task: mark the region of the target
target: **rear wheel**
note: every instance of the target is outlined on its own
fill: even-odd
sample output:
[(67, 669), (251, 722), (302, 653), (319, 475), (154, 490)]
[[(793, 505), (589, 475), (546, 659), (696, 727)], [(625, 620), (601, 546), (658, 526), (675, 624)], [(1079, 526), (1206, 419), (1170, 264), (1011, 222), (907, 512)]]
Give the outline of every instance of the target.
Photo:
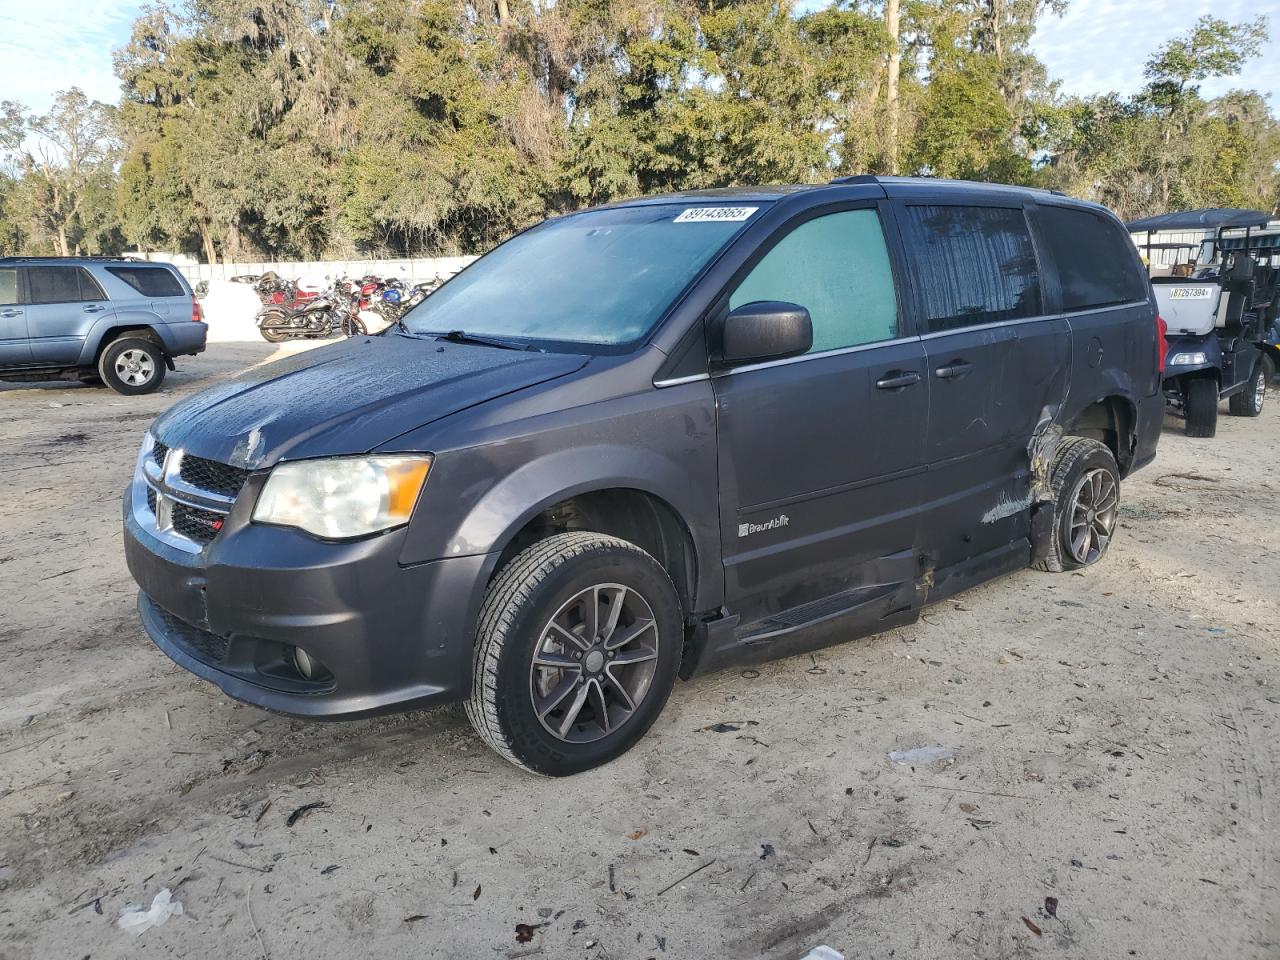
[(1054, 501), (1053, 525), (1047, 555), (1035, 564), (1038, 569), (1054, 572), (1073, 570), (1096, 563), (1107, 551), (1117, 526), (1120, 482), (1117, 465), (1110, 449), (1095, 439), (1069, 436), (1058, 446), (1050, 470), (1050, 483)]
[(117, 393), (128, 395), (139, 395), (149, 393), (159, 388), (164, 379), (166, 368), (163, 352), (158, 344), (152, 340), (136, 337), (123, 337), (108, 344), (100, 356), (97, 368), (98, 375), (105, 384)]
[(1187, 382), (1185, 389), (1186, 434), (1191, 437), (1210, 438), (1215, 436), (1218, 416), (1218, 403), (1219, 399), (1216, 381), (1207, 377), (1196, 377)]
[(279, 312), (271, 312), (258, 316), (259, 330), (263, 338), (270, 343), (280, 343), (292, 339), (293, 334), (289, 331), (281, 328), (287, 320), (286, 316)]
[(1244, 389), (1229, 399), (1229, 413), (1234, 416), (1255, 417), (1260, 415), (1264, 404), (1268, 380), (1267, 357), (1262, 357), (1256, 365), (1253, 373)]
[(679, 600), (670, 578), (654, 558), (629, 542), (593, 533), (564, 533), (542, 540), (520, 553), (497, 575), (488, 590), (480, 613), (472, 692), (466, 711), (478, 734), (505, 759), (532, 772), (550, 776), (570, 775), (604, 764), (630, 749), (646, 732), (662, 710), (674, 683), (682, 653), (683, 631)]

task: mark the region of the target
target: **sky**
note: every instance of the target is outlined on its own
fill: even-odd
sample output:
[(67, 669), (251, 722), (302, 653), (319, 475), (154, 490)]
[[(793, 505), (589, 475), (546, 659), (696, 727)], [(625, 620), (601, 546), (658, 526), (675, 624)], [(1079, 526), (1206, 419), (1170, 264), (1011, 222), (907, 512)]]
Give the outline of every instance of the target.
[[(1263, 56), (1247, 65), (1243, 76), (1204, 83), (1202, 92), (1211, 97), (1233, 87), (1255, 88), (1268, 95), (1273, 108), (1280, 111), (1280, 4), (1277, 0), (1189, 0), (1179, 3), (1158, 3), (1145, 0), (1070, 0), (1068, 11), (1062, 18), (1046, 17), (1033, 43), (1036, 54), (1047, 64), (1051, 76), (1061, 81), (1063, 93), (1083, 95), (1113, 91), (1129, 94), (1141, 87), (1143, 64), (1152, 50), (1169, 38), (1188, 29), (1199, 16), (1209, 13), (1233, 21), (1251, 18), (1263, 12), (1272, 12), (1272, 39)], [(132, 22), (143, 5), (132, 0), (0, 0), (0, 100), (17, 100), (40, 112), (48, 108), (55, 92), (77, 84), (93, 98), (115, 103), (120, 95), (112, 67), (112, 51), (127, 42)], [(799, 0), (802, 7), (820, 6), (825, 0)]]

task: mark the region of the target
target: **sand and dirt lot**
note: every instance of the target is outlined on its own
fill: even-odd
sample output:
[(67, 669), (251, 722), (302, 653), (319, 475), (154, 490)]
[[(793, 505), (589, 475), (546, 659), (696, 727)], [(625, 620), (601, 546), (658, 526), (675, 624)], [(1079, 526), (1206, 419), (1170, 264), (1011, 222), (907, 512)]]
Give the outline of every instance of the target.
[[(1280, 395), (1256, 421), (1223, 417), (1216, 440), (1188, 440), (1170, 419), (1157, 461), (1124, 484), (1121, 532), (1106, 562), (1080, 575), (1023, 572), (929, 609), (919, 624), (808, 656), (681, 683), (649, 737), (619, 762), (564, 782), (531, 778), (487, 751), (456, 709), (333, 725), (299, 721), (238, 705), (168, 661), (141, 633), (121, 549), (120, 500), (148, 421), (177, 398), (269, 357), (267, 344), (214, 344), (205, 356), (183, 359), (161, 394), (135, 399), (80, 385), (0, 386), (0, 958), (329, 958), (374, 957), (796, 958), (823, 942), (854, 958), (1280, 958), (1280, 553)], [(186, 912), (136, 939), (114, 925), (127, 903), (146, 903), (167, 886)], [(932, 746), (954, 750), (955, 759), (915, 765), (891, 763), (889, 751)]]

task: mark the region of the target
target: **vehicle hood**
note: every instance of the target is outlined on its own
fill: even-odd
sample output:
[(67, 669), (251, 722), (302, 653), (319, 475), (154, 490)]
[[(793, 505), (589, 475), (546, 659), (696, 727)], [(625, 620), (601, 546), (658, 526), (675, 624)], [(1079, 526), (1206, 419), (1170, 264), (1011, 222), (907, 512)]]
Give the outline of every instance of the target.
[(249, 469), (268, 467), (280, 460), (364, 453), (396, 437), (467, 408), (580, 370), (589, 360), (585, 356), (514, 351), (482, 346), (447, 343), (434, 339), (391, 335), (354, 338), (264, 365), (179, 402), (156, 420), (151, 431), (159, 441), (198, 456)]

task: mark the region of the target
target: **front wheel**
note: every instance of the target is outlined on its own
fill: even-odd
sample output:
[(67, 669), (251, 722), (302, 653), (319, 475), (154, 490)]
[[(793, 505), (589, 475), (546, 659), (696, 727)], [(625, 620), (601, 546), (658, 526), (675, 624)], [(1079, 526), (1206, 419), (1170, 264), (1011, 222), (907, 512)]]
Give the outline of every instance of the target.
[(1118, 516), (1120, 479), (1116, 462), (1109, 448), (1097, 440), (1080, 437), (1067, 437), (1059, 444), (1050, 468), (1051, 492), (1054, 498), (1052, 531), (1046, 557), (1035, 565), (1040, 569), (1057, 573), (1094, 564), (1106, 554), (1115, 532)]
[(105, 384), (117, 393), (128, 395), (140, 395), (152, 392), (159, 388), (165, 377), (166, 367), (163, 352), (157, 343), (149, 339), (134, 337), (123, 337), (108, 344), (100, 356), (97, 368), (98, 375)]
[(1215, 436), (1218, 416), (1219, 393), (1216, 381), (1208, 377), (1195, 377), (1185, 384), (1185, 401), (1186, 433), (1189, 437), (1204, 438), (1211, 438)]
[(1252, 376), (1243, 390), (1230, 398), (1228, 404), (1229, 413), (1234, 416), (1255, 417), (1260, 415), (1264, 404), (1268, 380), (1267, 357), (1259, 358)]
[(562, 533), (540, 541), (513, 558), (492, 581), (480, 611), (472, 693), (465, 709), (483, 740), (505, 759), (532, 772), (549, 776), (571, 775), (604, 764), (630, 749), (648, 730), (664, 706), (674, 684), (682, 653), (683, 634), (680, 602), (669, 576), (653, 557), (629, 542), (593, 533)]

